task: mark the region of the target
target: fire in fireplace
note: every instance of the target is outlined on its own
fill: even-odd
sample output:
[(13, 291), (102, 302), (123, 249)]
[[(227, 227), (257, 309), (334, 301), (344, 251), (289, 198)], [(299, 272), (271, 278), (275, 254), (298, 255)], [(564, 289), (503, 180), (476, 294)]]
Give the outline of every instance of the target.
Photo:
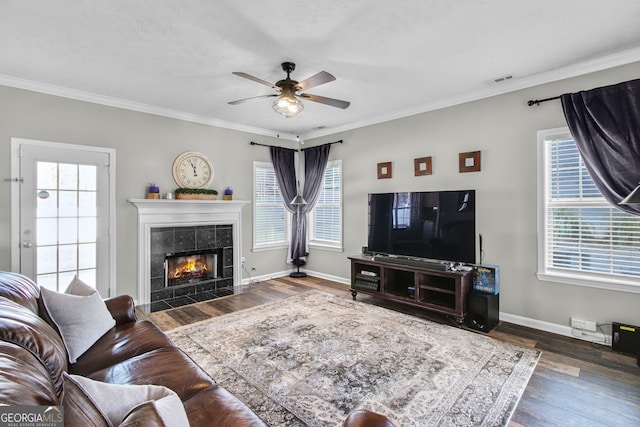
[(216, 279), (222, 271), (222, 254), (220, 249), (209, 249), (201, 251), (193, 251), (165, 254), (165, 287), (176, 286), (189, 283), (189, 284)]

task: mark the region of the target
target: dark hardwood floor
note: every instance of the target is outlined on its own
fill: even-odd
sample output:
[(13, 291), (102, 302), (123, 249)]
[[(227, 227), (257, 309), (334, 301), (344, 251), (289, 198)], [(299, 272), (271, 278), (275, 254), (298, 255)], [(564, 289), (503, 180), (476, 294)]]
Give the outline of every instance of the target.
[[(502, 322), (488, 335), (494, 338), (541, 350), (542, 355), (509, 425), (513, 427), (524, 426), (640, 426), (640, 369), (635, 358), (614, 352), (608, 347), (512, 324)], [(139, 317), (152, 319), (162, 330), (169, 330), (173, 328), (281, 299), (313, 289), (320, 290), (350, 299), (351, 295), (346, 285), (313, 277), (298, 279), (285, 277), (252, 284), (247, 292), (159, 312), (148, 314), (139, 311)], [(440, 322), (455, 323), (421, 310), (359, 293), (358, 300)]]

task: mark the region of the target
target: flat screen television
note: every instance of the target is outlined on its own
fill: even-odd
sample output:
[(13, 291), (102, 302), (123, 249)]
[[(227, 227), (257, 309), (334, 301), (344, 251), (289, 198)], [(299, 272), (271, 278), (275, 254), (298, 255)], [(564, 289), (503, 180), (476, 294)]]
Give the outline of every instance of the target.
[(454, 191), (405, 192), (369, 194), (368, 243), (368, 251), (375, 254), (392, 255), (468, 263), (476, 263), (475, 190)]

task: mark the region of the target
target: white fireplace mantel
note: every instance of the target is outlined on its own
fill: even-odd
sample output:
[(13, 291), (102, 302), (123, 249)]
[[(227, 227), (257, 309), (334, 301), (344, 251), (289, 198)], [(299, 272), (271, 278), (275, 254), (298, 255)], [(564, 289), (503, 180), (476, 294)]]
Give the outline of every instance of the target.
[(161, 227), (172, 227), (232, 224), (233, 236), (233, 279), (234, 287), (241, 284), (241, 259), (242, 255), (241, 212), (243, 206), (249, 203), (249, 201), (236, 200), (176, 200), (154, 199), (129, 199), (128, 201), (136, 207), (138, 212), (138, 296), (137, 304), (150, 304), (151, 288), (151, 229)]

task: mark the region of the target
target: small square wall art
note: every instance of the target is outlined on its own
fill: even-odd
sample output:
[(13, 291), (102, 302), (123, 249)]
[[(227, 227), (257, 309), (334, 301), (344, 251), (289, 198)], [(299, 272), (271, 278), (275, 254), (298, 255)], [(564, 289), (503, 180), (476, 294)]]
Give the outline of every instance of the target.
[(392, 178), (392, 162), (386, 162), (382, 163), (378, 163), (377, 168), (377, 178), (379, 179), (383, 179)]
[(471, 152), (459, 153), (459, 173), (470, 172), (476, 172), (481, 171), (481, 153), (482, 152), (478, 151)]
[(427, 157), (418, 158), (414, 159), (414, 176), (432, 175), (432, 157), (431, 156)]

